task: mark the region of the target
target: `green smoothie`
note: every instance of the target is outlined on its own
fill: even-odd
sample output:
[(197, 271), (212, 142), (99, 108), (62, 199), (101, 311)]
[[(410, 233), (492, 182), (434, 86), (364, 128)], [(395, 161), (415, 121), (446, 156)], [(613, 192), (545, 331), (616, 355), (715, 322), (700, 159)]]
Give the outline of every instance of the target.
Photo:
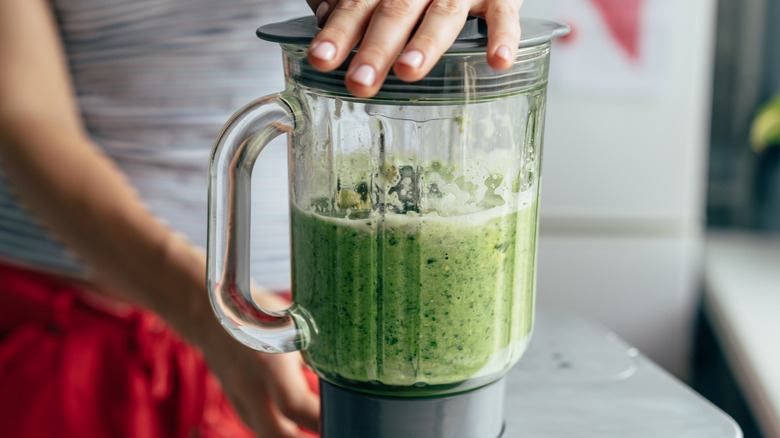
[(326, 379), (379, 392), (406, 392), (415, 388), (442, 389), (505, 371), (524, 351), (532, 326), (535, 279), (535, 253), (537, 206), (535, 200), (524, 205), (504, 204), (475, 213), (451, 216), (412, 212), (379, 214), (375, 212), (359, 218), (337, 217), (302, 210), (293, 205), (291, 215), (293, 250), (293, 293), (295, 302), (311, 315), (316, 332), (305, 354), (308, 362)]

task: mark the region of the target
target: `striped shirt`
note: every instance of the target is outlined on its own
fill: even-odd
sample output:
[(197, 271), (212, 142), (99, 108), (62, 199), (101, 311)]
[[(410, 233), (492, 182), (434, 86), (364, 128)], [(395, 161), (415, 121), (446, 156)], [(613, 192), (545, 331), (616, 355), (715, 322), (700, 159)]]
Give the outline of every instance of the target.
[[(283, 90), (284, 83), (280, 47), (257, 39), (253, 31), (260, 25), (311, 13), (304, 0), (275, 1), (259, 0), (51, 0), (59, 24), (82, 116), (94, 143), (116, 162), (153, 213), (201, 248), (206, 242), (208, 157), (217, 133), (233, 112), (255, 98)], [(286, 161), (286, 142), (278, 138), (263, 152), (254, 169), (251, 270), (254, 281), (276, 289), (289, 287), (289, 242)], [(85, 275), (89, 270), (24, 210), (0, 172), (0, 258), (16, 263), (71, 275)]]

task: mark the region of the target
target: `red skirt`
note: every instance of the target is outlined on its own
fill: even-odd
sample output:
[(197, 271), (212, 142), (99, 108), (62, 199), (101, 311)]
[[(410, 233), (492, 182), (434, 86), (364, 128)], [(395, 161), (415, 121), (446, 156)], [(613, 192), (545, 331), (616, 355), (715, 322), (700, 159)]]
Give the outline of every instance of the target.
[(209, 371), (199, 351), (184, 342), (160, 319), (151, 313), (134, 308), (118, 312), (93, 304), (72, 284), (55, 277), (0, 264), (0, 434), (4, 437), (122, 437), (169, 438), (173, 437), (238, 438), (255, 436), (242, 423), (223, 394), (217, 380)]

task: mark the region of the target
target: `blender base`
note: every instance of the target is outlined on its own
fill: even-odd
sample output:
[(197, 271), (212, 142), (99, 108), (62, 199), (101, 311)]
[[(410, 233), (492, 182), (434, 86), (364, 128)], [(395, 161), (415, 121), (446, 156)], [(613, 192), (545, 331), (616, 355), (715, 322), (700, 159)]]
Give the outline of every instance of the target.
[(348, 390), (320, 380), (321, 414), (321, 438), (498, 438), (503, 434), (505, 381), (502, 379), (483, 387), (469, 392), (455, 395), (421, 398), (385, 397)]

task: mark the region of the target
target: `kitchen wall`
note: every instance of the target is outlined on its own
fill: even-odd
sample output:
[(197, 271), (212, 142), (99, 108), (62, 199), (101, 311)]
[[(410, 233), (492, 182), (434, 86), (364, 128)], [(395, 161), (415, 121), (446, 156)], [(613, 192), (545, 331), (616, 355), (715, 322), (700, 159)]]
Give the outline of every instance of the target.
[(520, 15), (561, 20), (573, 26), (572, 35), (555, 43), (553, 48), (544, 152), (538, 278), (538, 308), (566, 309), (601, 322), (671, 372), (685, 379), (688, 370), (694, 313), (697, 305), (704, 224), (707, 153), (709, 143), (711, 90), (716, 9), (716, 0), (526, 0)]

